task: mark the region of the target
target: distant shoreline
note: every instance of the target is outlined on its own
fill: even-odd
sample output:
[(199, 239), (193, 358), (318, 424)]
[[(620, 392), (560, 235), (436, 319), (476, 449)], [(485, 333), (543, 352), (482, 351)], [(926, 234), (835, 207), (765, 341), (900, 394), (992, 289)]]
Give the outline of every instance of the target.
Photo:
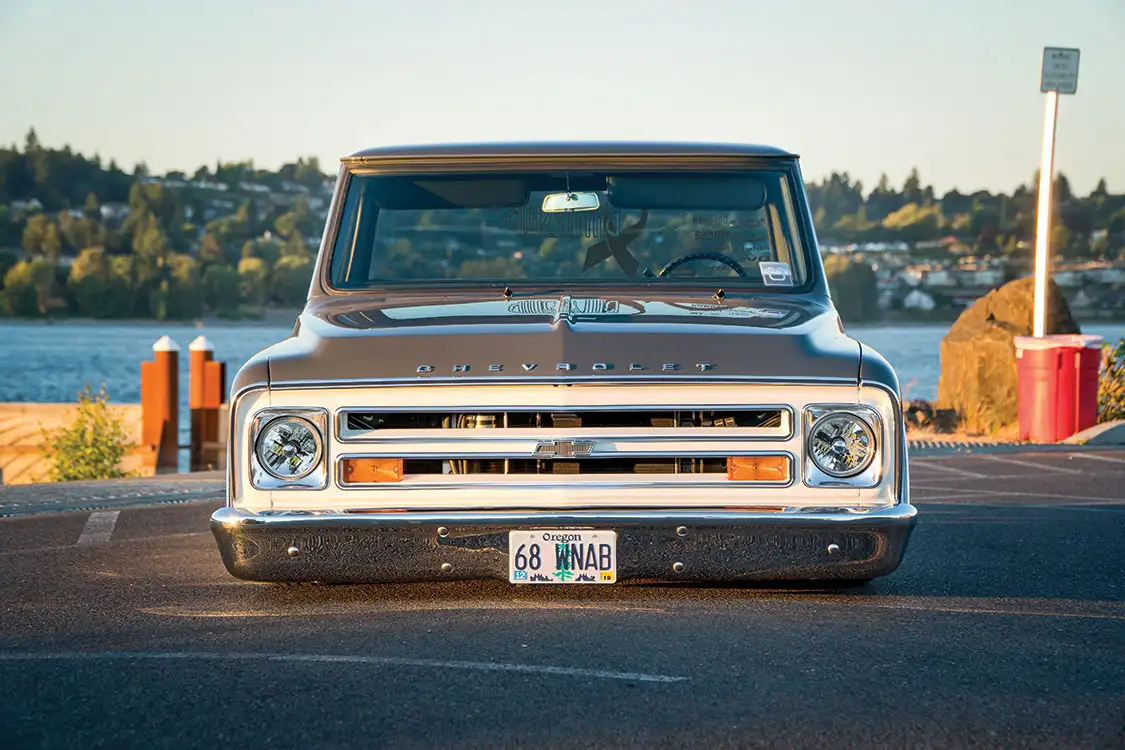
[(300, 307), (290, 309), (275, 309), (266, 311), (260, 316), (251, 316), (235, 319), (212, 316), (204, 316), (199, 318), (176, 320), (160, 320), (149, 318), (96, 318), (73, 316), (54, 318), (18, 318), (0, 317), (0, 324), (6, 324), (27, 326), (74, 325), (111, 325), (147, 327), (170, 326), (193, 326), (199, 328), (275, 327), (294, 325), (301, 311)]

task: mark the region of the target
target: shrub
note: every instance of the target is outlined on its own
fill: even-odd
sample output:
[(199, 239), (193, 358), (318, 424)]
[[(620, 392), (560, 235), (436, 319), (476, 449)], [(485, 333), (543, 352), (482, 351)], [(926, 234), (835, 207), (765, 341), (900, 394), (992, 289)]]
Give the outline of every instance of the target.
[(95, 394), (88, 384), (80, 393), (75, 418), (70, 424), (51, 431), (44, 430), (43, 450), (49, 466), (48, 480), (56, 482), (116, 478), (128, 475), (119, 467), (121, 461), (132, 444), (120, 419), (109, 410), (107, 393), (103, 387)]
[(1115, 346), (1108, 344), (1103, 345), (1103, 354), (1099, 377), (1098, 406), (1098, 422), (1105, 422), (1125, 419), (1125, 339), (1121, 339)]

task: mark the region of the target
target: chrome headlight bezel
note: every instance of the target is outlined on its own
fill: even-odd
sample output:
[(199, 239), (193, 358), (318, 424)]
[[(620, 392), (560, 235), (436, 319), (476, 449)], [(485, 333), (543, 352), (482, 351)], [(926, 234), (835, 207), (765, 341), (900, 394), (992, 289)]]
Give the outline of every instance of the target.
[[(804, 466), (803, 479), (804, 484), (811, 487), (828, 487), (869, 488), (877, 486), (883, 477), (883, 449), (887, 442), (882, 420), (876, 410), (865, 405), (853, 404), (820, 404), (807, 406), (804, 411), (803, 427)], [(846, 475), (838, 475), (823, 469), (814, 459), (811, 444), (814, 428), (823, 418), (846, 415), (859, 423), (869, 432), (873, 448), (867, 461), (860, 469)]]
[[(264, 490), (324, 489), (327, 485), (328, 447), (328, 411), (321, 408), (266, 408), (254, 413), (248, 435), (249, 478), (254, 488)], [(280, 477), (269, 470), (260, 460), (258, 454), (259, 439), (268, 427), (280, 420), (288, 418), (301, 421), (312, 427), (317, 440), (318, 454), (311, 469), (302, 475), (289, 478)]]

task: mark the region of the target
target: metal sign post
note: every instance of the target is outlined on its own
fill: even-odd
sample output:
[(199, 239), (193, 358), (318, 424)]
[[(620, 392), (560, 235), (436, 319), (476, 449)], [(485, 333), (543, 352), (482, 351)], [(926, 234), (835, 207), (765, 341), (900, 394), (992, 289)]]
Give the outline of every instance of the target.
[(1046, 334), (1046, 306), (1047, 280), (1050, 275), (1050, 260), (1049, 256), (1051, 197), (1053, 178), (1053, 165), (1059, 94), (1072, 94), (1076, 93), (1080, 51), (1078, 49), (1045, 47), (1041, 75), (1041, 92), (1047, 93), (1039, 184), (1035, 257), (1034, 308), (1033, 317), (1033, 336), (1040, 338)]

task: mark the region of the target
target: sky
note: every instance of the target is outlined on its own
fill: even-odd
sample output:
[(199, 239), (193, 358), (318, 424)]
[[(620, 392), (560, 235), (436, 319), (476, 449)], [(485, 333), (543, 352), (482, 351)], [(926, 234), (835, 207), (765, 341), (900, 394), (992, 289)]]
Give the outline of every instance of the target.
[(368, 146), (413, 143), (544, 139), (729, 141), (772, 144), (800, 153), (807, 180), (842, 170), (873, 188), (882, 172), (899, 186), (913, 166), (936, 189), (1008, 191), (1030, 179), (1039, 165), (1045, 98), (1038, 90), (1043, 46), (1081, 48), (1078, 93), (1061, 97), (1055, 165), (1081, 194), (1105, 176), (1112, 191), (1125, 191), (1125, 0), (769, 0), (616, 2), (612, 0), (445, 1), (243, 0), (0, 0), (0, 144), (20, 143), (33, 125), (43, 144), (116, 159), (127, 170), (141, 160), (155, 173), (247, 159), (271, 170), (300, 156), (318, 156), (325, 171), (334, 171), (339, 157)]

